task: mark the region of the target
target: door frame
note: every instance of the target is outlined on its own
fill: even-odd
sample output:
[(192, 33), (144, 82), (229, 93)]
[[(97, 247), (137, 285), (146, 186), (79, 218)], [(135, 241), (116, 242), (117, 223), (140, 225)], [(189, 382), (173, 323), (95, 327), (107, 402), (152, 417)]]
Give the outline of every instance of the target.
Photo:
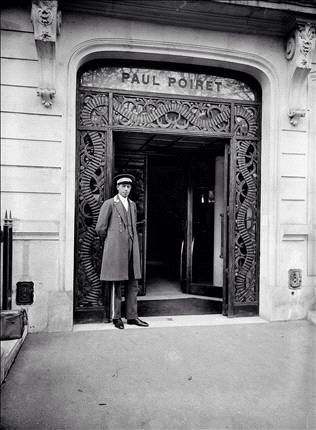
[[(229, 264), (227, 286), (227, 293), (226, 298), (228, 303), (227, 310), (228, 316), (248, 314), (257, 314), (259, 307), (259, 292), (258, 288), (259, 270), (259, 219), (260, 209), (259, 205), (260, 189), (260, 134), (261, 102), (248, 102), (232, 100), (211, 100), (212, 103), (224, 103), (230, 106), (230, 131), (226, 132), (186, 130), (151, 128), (144, 127), (137, 124), (127, 126), (123, 124), (115, 124), (112, 115), (114, 110), (118, 116), (122, 114), (117, 101), (121, 96), (122, 99), (135, 98), (135, 99), (153, 97), (161, 101), (167, 101), (172, 98), (177, 103), (195, 101), (208, 102), (204, 97), (195, 97), (164, 94), (152, 94), (139, 92), (109, 91), (93, 88), (85, 89), (81, 88), (78, 92), (78, 98), (80, 106), (80, 96), (83, 100), (86, 94), (92, 94), (96, 98), (105, 97), (109, 106), (109, 119), (102, 129), (105, 136), (105, 149), (107, 170), (106, 168), (103, 200), (110, 197), (109, 190), (113, 175), (113, 168), (108, 167), (114, 162), (113, 132), (122, 131), (148, 133), (161, 133), (216, 137), (230, 139), (230, 146), (251, 142), (257, 146), (257, 172), (256, 215), (256, 236), (257, 240), (256, 249), (256, 285), (255, 290), (256, 300), (251, 303), (235, 302), (235, 289), (236, 267), (233, 260), (235, 255), (230, 241), (225, 240), (230, 251), (228, 256)], [(233, 210), (229, 212), (227, 225), (229, 237), (235, 237), (236, 233), (235, 218), (237, 212)], [(238, 163), (237, 158), (231, 156), (230, 169), (230, 183), (235, 191), (235, 170)], [(235, 197), (231, 188), (230, 190), (229, 208), (233, 208)], [(88, 134), (92, 127), (78, 125), (78, 134), (85, 128)], [(241, 124), (237, 122), (236, 118), (241, 118)], [(114, 106), (113, 100), (116, 96), (116, 105)], [(84, 109), (82, 104), (79, 109)]]
[(224, 162), (224, 205), (222, 216), (221, 237), (221, 250), (223, 258), (223, 307), (222, 311), (223, 315), (228, 316), (231, 312), (231, 307), (229, 307), (229, 294), (228, 287), (229, 283), (228, 264), (228, 254), (229, 250), (228, 245), (228, 228), (229, 206), (229, 200), (230, 194), (229, 194), (230, 162), (230, 143), (225, 145)]
[(190, 290), (190, 286), (192, 281), (193, 255), (194, 240), (193, 233), (193, 178), (192, 165), (187, 165), (187, 203), (186, 226), (186, 236), (184, 240), (185, 245), (186, 267), (186, 275), (184, 285), (184, 292), (189, 294)]

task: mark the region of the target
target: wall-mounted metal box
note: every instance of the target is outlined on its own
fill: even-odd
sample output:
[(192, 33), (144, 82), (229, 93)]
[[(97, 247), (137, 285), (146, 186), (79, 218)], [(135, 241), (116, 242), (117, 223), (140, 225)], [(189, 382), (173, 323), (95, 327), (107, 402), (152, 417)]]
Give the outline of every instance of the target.
[(34, 298), (34, 282), (30, 281), (20, 281), (22, 282), (17, 282), (16, 297), (16, 304), (19, 305), (29, 305), (33, 304)]

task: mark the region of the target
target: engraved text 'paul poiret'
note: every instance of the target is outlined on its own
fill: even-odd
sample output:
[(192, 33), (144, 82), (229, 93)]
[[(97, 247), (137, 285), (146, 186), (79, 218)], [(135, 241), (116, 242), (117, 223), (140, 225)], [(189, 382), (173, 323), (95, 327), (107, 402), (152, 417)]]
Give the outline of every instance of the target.
[(254, 91), (244, 82), (231, 78), (202, 74), (176, 71), (147, 69), (128, 67), (101, 67), (84, 72), (81, 77), (80, 83), (82, 87), (92, 87), (109, 89), (133, 91), (156, 92), (177, 95), (186, 95), (204, 97), (232, 99), (255, 101), (256, 97)]
[[(168, 88), (173, 87), (186, 88), (198, 90), (198, 89), (210, 91), (214, 91), (214, 86), (216, 86), (215, 91), (220, 92), (220, 88), (222, 85), (222, 81), (212, 80), (204, 80), (196, 78), (186, 78), (182, 77), (178, 78), (169, 76), (167, 79), (167, 84)], [(122, 72), (122, 82), (128, 82), (147, 85), (160, 86), (160, 82), (155, 74), (152, 75), (143, 73), (142, 74), (136, 73), (131, 74), (126, 72)]]

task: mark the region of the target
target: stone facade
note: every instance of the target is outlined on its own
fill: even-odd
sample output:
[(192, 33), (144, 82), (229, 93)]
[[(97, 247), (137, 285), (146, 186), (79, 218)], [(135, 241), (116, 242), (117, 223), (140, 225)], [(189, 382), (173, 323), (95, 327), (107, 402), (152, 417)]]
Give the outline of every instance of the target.
[[(43, 0), (27, 7), (9, 6), (2, 10), (1, 92), (2, 126), (1, 134), (2, 188), (2, 218), (6, 209), (11, 210), (14, 218), (14, 253), (13, 286), (19, 281), (33, 281), (35, 285), (35, 303), (29, 307), (31, 331), (71, 330), (73, 322), (74, 218), (76, 155), (76, 98), (77, 72), (80, 66), (93, 59), (105, 58), (110, 59), (150, 60), (224, 68), (247, 73), (257, 79), (262, 89), (261, 219), (260, 270), (260, 316), (272, 321), (305, 318), (314, 305), (316, 277), (316, 128), (315, 120), (316, 96), (315, 24), (304, 18), (303, 7), (296, 12), (301, 21), (293, 25), (289, 34), (257, 34), (244, 28), (237, 33), (224, 26), (222, 31), (198, 26), (167, 23), (101, 13), (85, 13), (84, 9), (58, 9), (58, 1), (48, 2)], [(301, 269), (301, 289), (289, 289), (289, 269)], [(307, 14), (316, 13), (316, 7), (306, 6)], [(292, 16), (296, 14), (292, 5)]]

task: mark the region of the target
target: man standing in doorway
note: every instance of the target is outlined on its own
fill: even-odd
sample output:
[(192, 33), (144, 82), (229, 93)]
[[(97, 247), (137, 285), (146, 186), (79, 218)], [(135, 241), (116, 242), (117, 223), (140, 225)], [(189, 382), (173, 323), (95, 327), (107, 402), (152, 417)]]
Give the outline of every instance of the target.
[(136, 325), (142, 327), (148, 327), (148, 323), (143, 321), (138, 318), (137, 309), (137, 301), (138, 285), (137, 280), (141, 278), (139, 245), (136, 227), (136, 223), (137, 213), (136, 204), (128, 198), (132, 185), (135, 180), (134, 176), (129, 174), (124, 173), (116, 176), (113, 180), (119, 193), (112, 198), (105, 201), (102, 205), (96, 226), (96, 232), (105, 238), (100, 279), (104, 281), (112, 281), (111, 311), (113, 324), (119, 329), (124, 329), (124, 324), (121, 318), (121, 284), (124, 280), (125, 288), (125, 296), (127, 324)]

